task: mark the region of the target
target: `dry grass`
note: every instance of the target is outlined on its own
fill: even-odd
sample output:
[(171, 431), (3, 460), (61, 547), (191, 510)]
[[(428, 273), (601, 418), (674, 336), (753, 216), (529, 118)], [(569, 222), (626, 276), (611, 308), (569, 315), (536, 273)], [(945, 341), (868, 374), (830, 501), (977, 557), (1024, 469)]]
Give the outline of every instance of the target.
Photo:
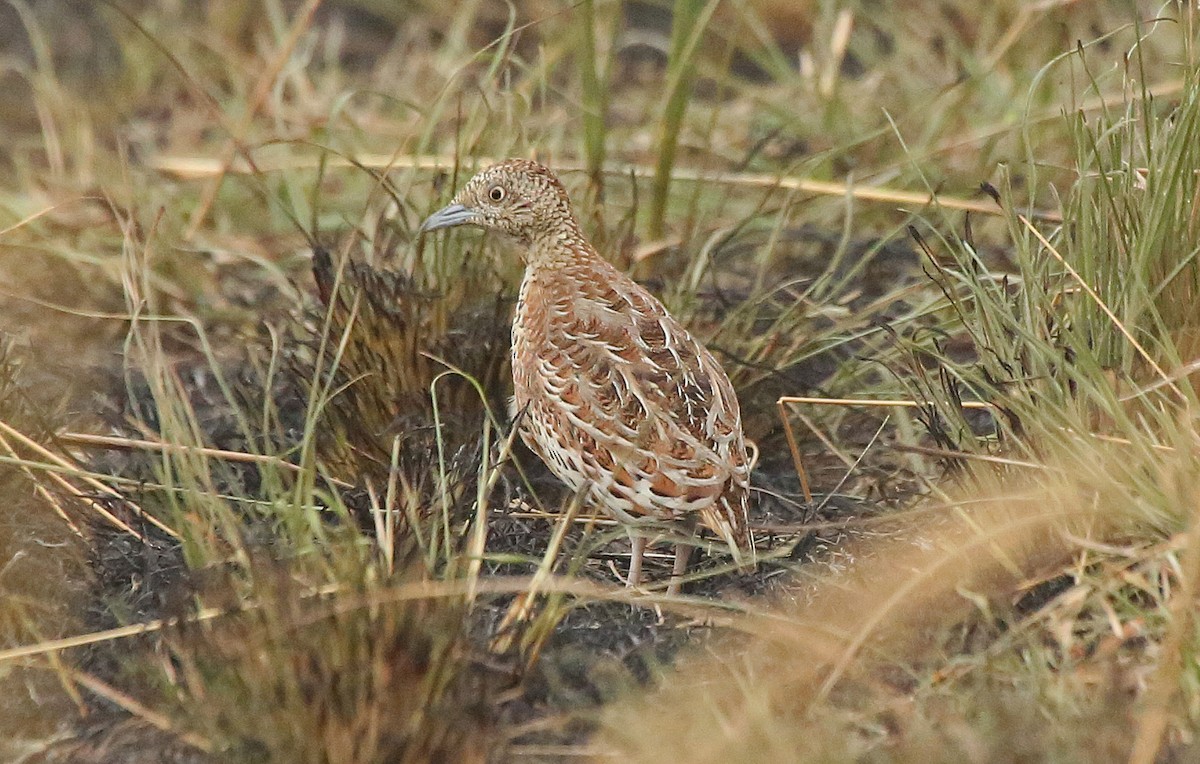
[[(1192, 532), (1156, 542), (1134, 531), (1149, 503), (1164, 513), (1186, 518), (1197, 489), (1195, 457), (1168, 457), (1130, 466), (1128, 450), (1114, 446), (1099, 462), (1051, 461), (1061, 469), (1008, 479), (984, 478), (916, 523), (897, 515), (886, 536), (846, 545), (847, 569), (811, 574), (746, 622), (751, 638), (731, 639), (685, 661), (654, 693), (605, 709), (600, 737), (604, 749), (619, 760), (772, 761), (794, 760), (967, 761), (1120, 761), (1129, 757), (1136, 736), (1154, 727), (1152, 739), (1170, 749), (1186, 741), (1193, 721), (1181, 701), (1180, 675), (1155, 676), (1155, 667), (1189, 661), (1194, 637), (1173, 646), (1170, 658), (1146, 647), (1163, 643), (1178, 627), (1191, 636), (1190, 616), (1174, 611), (1175, 592), (1193, 577)], [(1132, 474), (1151, 468), (1172, 485), (1168, 496), (1131, 495)], [(1159, 713), (1170, 721), (1155, 728)]]
[[(16, 761), (548, 761), (575, 758), (711, 761), (1157, 761), (1189, 758), (1200, 713), (1193, 614), (1197, 568), (1196, 304), (1200, 224), (1200, 113), (1195, 6), (1094, 2), (877, 4), (752, 2), (443, 4), (357, 0), (72, 3), (34, 0), (0, 9), (0, 328), (8, 338), (0, 371), (0, 489), (16, 508), (1, 540), (1, 725), (14, 735), (0, 757)], [(561, 168), (591, 236), (706, 338), (734, 377), (760, 458), (755, 522), (770, 561), (752, 578), (704, 561), (686, 599), (629, 595), (615, 583), (620, 534), (576, 505), (509, 437), (506, 330), (518, 269), (500, 243), (468, 237), (415, 238), (415, 227), (485, 156), (535, 155)], [(777, 405), (780, 396), (916, 401), (910, 409)]]

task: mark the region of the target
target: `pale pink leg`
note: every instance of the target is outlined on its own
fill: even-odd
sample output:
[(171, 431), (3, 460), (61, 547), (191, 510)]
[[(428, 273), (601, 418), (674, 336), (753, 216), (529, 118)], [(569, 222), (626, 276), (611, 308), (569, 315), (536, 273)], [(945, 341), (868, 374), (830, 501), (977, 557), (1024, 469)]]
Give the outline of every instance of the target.
[(626, 582), (627, 587), (635, 587), (639, 585), (640, 581), (643, 556), (646, 544), (646, 537), (638, 535), (630, 528), (629, 533), (631, 544), (631, 557), (628, 574)]
[(675, 595), (680, 593), (681, 587), (681, 578), (686, 572), (692, 548), (691, 544), (679, 543), (675, 546), (676, 551), (672, 575), (667, 590), (667, 595)]

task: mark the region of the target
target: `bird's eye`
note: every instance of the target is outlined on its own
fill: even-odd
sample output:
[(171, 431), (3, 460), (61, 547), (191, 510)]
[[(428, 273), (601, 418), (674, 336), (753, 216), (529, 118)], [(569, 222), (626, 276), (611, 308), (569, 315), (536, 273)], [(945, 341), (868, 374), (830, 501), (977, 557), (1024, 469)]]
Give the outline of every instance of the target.
[(503, 187), (497, 185), (490, 188), (488, 192), (489, 198), (494, 202), (501, 202), (505, 197), (505, 191)]

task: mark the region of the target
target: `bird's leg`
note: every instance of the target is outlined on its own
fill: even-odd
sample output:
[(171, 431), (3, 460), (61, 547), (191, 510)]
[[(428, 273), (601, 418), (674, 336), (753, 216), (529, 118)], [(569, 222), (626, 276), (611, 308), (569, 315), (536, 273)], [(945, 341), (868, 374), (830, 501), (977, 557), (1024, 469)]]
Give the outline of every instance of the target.
[(629, 528), (628, 531), (631, 542), (631, 557), (628, 574), (626, 581), (627, 587), (636, 587), (640, 584), (642, 561), (646, 543), (646, 538), (638, 533), (633, 528)]
[(696, 533), (696, 525), (693, 518), (681, 518), (676, 527), (681, 530), (687, 541), (675, 543), (675, 556), (672, 574), (667, 590), (667, 595), (675, 595), (680, 593), (682, 584), (681, 580), (687, 570), (692, 550), (691, 542), (694, 538)]
[(682, 583), (681, 578), (686, 572), (692, 549), (692, 544), (680, 542), (675, 544), (675, 556), (672, 575), (667, 590), (667, 595), (675, 595), (680, 593)]

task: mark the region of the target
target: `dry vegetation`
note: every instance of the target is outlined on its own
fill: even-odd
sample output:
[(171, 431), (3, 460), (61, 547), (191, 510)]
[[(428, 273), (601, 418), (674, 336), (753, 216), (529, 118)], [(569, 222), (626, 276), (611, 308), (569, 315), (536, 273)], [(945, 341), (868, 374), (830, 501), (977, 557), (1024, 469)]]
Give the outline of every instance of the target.
[[(20, 0), (0, 7), (0, 493), (8, 509), (0, 529), (0, 760), (17, 762), (924, 761), (1193, 761), (1199, 752), (1200, 440), (1196, 378), (1200, 338), (1200, 21), (1195, 4), (1114, 2), (713, 2), (434, 3), (423, 0)], [(745, 575), (704, 554), (684, 598), (623, 590), (623, 533), (579, 506), (510, 436), (507, 328), (520, 267), (502, 243), (470, 234), (417, 238), (416, 224), (488, 157), (535, 156), (560, 169), (595, 242), (682, 315), (729, 369), (759, 453), (753, 521), (765, 563)]]

